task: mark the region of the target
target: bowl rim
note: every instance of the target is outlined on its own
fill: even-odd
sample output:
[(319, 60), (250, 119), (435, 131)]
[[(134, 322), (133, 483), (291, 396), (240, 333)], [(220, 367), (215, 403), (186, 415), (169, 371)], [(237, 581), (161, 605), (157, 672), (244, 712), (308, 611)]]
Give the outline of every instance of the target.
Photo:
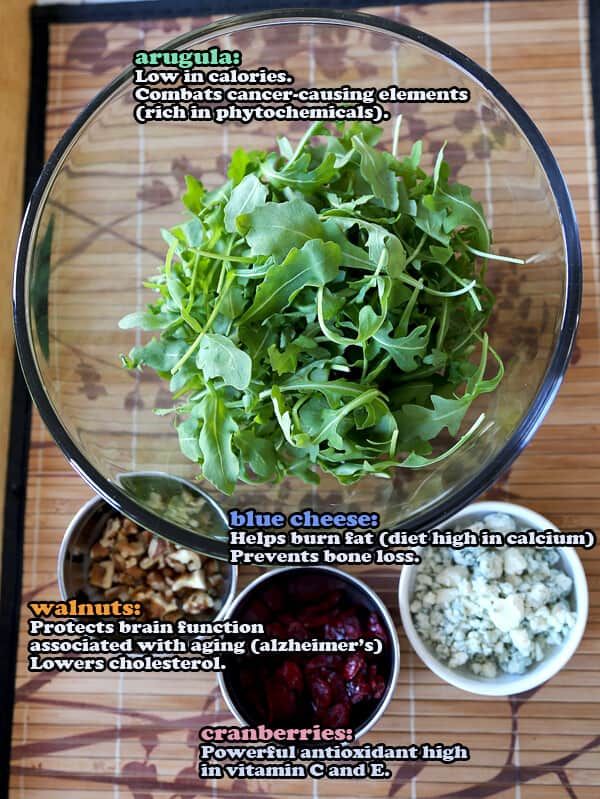
[[(397, 629), (390, 612), (377, 592), (357, 576), (332, 566), (317, 564), (306, 564), (299, 566), (285, 566), (280, 568), (270, 569), (249, 582), (230, 604), (225, 619), (231, 619), (234, 613), (245, 598), (262, 583), (278, 575), (301, 569), (315, 570), (321, 573), (328, 573), (341, 580), (352, 584), (371, 599), (375, 604), (379, 611), (391, 637), (391, 669), (385, 692), (379, 701), (376, 712), (361, 726), (354, 731), (354, 740), (365, 734), (378, 722), (385, 712), (392, 699), (397, 686), (400, 668), (401, 652)], [(241, 715), (230, 694), (225, 681), (224, 671), (218, 671), (217, 678), (219, 688), (228, 708), (234, 717), (243, 725), (248, 725), (247, 720)]]
[[(459, 689), (482, 696), (502, 697), (519, 694), (536, 688), (557, 674), (567, 663), (576, 652), (585, 631), (589, 609), (589, 590), (583, 565), (575, 547), (557, 546), (563, 560), (567, 562), (573, 574), (573, 593), (577, 600), (577, 612), (575, 625), (562, 645), (536, 666), (534, 671), (528, 671), (521, 675), (507, 676), (500, 682), (494, 678), (486, 679), (467, 675), (445, 664), (430, 651), (415, 628), (410, 609), (410, 582), (413, 576), (412, 567), (403, 567), (398, 586), (398, 598), (401, 620), (407, 638), (416, 653), (426, 666), (441, 679)], [(514, 503), (484, 500), (469, 505), (442, 525), (455, 524), (460, 518), (476, 514), (503, 513), (516, 516), (532, 529), (548, 529), (559, 530), (557, 526), (537, 512)], [(419, 551), (424, 548), (420, 546), (413, 549)]]
[[(73, 598), (67, 593), (64, 575), (64, 568), (68, 549), (73, 537), (82, 524), (86, 523), (96, 511), (100, 511), (103, 505), (106, 511), (112, 514), (116, 512), (112, 505), (101, 496), (97, 495), (92, 497), (81, 506), (69, 522), (61, 540), (56, 563), (56, 571), (59, 594), (63, 602)], [(224, 619), (235, 599), (238, 582), (238, 566), (228, 562), (229, 574), (229, 586), (227, 591), (223, 596), (223, 603), (215, 616), (207, 621), (212, 623)]]
[[(547, 179), (556, 207), (562, 231), (566, 265), (565, 300), (556, 343), (544, 376), (526, 414), (496, 455), (487, 462), (482, 470), (466, 482), (453, 494), (433, 502), (424, 509), (411, 514), (401, 523), (408, 530), (430, 529), (443, 518), (453, 514), (490, 486), (500, 472), (506, 469), (529, 442), (548, 411), (558, 391), (572, 351), (580, 313), (582, 290), (582, 263), (577, 221), (569, 192), (559, 166), (544, 138), (529, 116), (511, 95), (487, 72), (469, 57), (438, 39), (410, 26), (370, 14), (347, 11), (332, 12), (322, 9), (291, 9), (232, 16), (193, 30), (166, 42), (162, 49), (176, 49), (192, 41), (270, 23), (287, 24), (302, 23), (347, 25), (402, 37), (431, 51), (465, 73), (494, 97), (512, 119), (529, 144)], [(113, 507), (142, 526), (166, 538), (189, 546), (189, 531), (146, 509), (100, 472), (87, 458), (71, 437), (45, 391), (38, 369), (30, 333), (27, 287), (28, 265), (33, 254), (31, 245), (37, 233), (45, 200), (64, 161), (85, 125), (131, 77), (134, 68), (130, 65), (98, 93), (67, 129), (49, 158), (34, 188), (25, 212), (17, 246), (13, 290), (13, 317), (18, 355), (27, 385), (43, 420), (71, 465), (88, 484)], [(198, 534), (196, 540), (206, 554), (220, 558), (226, 558), (226, 544)]]

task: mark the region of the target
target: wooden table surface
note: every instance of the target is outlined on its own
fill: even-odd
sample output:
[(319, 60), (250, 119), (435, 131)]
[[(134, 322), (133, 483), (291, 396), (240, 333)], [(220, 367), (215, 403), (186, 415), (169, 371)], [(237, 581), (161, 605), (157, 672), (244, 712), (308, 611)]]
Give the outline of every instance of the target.
[(28, 18), (29, 0), (0, 0), (0, 51), (3, 55), (2, 74), (0, 81), (0, 185), (0, 236), (3, 243), (3, 256), (0, 265), (0, 507), (4, 507), (4, 498), (8, 437), (10, 422), (12, 377), (14, 352), (11, 303), (11, 289), (13, 269), (13, 257), (22, 213), (26, 123), (29, 77), (29, 43)]

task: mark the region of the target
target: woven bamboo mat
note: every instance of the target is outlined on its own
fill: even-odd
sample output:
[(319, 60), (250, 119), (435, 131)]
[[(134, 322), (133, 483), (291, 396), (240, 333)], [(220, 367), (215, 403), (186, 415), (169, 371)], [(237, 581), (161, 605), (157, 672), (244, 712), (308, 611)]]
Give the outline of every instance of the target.
[[(398, 745), (413, 742), (461, 742), (471, 748), (471, 761), (465, 765), (414, 765), (398, 768), (392, 782), (295, 781), (199, 782), (195, 772), (197, 727), (212, 721), (230, 722), (212, 676), (150, 675), (29, 675), (26, 669), (26, 612), (21, 614), (10, 787), (10, 799), (163, 799), (181, 797), (236, 797), (252, 793), (267, 797), (392, 796), (402, 799), (493, 796), (503, 799), (600, 798), (600, 604), (600, 555), (594, 551), (584, 554), (591, 592), (590, 624), (578, 653), (561, 673), (530, 696), (516, 700), (475, 698), (445, 685), (420, 663), (401, 636), (403, 658), (400, 679), (392, 704), (368, 740)], [(600, 424), (598, 396), (600, 379), (596, 165), (589, 66), (587, 5), (581, 0), (528, 0), (524, 2), (463, 2), (368, 9), (413, 25), (451, 43), (491, 71), (527, 109), (549, 141), (567, 178), (579, 218), (586, 274), (582, 322), (575, 357), (559, 396), (536, 439), (488, 495), (529, 505), (566, 529), (600, 528)], [(206, 20), (172, 19), (149, 21), (50, 25), (46, 152), (92, 95), (127, 63), (143, 32), (147, 49), (161, 44), (171, 36)], [(57, 596), (55, 562), (60, 539), (69, 520), (90, 493), (66, 462), (35, 413), (29, 455), (22, 602)], [(396, 613), (397, 572), (367, 573), (367, 578)]]

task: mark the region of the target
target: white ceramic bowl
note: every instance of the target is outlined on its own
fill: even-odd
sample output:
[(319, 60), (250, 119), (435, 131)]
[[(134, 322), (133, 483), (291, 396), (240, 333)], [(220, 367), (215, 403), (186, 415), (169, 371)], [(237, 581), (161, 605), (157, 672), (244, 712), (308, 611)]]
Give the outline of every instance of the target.
[[(399, 601), (401, 618), (406, 635), (414, 650), (428, 667), (440, 678), (460, 689), (480, 695), (501, 696), (517, 694), (533, 689), (551, 678), (568, 662), (580, 643), (587, 621), (589, 599), (587, 581), (581, 561), (575, 549), (571, 547), (557, 547), (561, 556), (562, 568), (573, 580), (572, 602), (576, 617), (576, 623), (563, 643), (551, 650), (543, 660), (520, 675), (500, 674), (494, 678), (486, 678), (475, 675), (465, 667), (451, 668), (438, 659), (416, 631), (410, 610), (411, 599), (417, 567), (406, 566), (402, 569), (399, 585)], [(461, 525), (466, 529), (473, 523), (492, 513), (504, 513), (515, 519), (518, 530), (559, 530), (554, 524), (539, 514), (527, 508), (511, 503), (492, 501), (483, 501), (469, 505), (439, 528), (450, 529)]]

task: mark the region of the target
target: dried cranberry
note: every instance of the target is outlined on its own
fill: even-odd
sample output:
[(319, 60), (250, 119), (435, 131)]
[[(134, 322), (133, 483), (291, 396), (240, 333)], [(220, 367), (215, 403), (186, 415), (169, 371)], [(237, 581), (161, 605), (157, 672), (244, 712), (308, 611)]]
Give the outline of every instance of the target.
[(354, 653), (348, 657), (344, 665), (343, 674), (344, 678), (349, 681), (355, 678), (357, 674), (366, 672), (366, 663), (363, 655), (359, 653)]
[(360, 702), (371, 698), (370, 690), (370, 686), (365, 679), (361, 677), (357, 677), (357, 678), (346, 683), (346, 691), (349, 699), (352, 704), (356, 704)]
[(375, 637), (379, 638), (384, 641), (387, 641), (387, 635), (376, 613), (370, 613), (368, 618), (367, 629), (370, 634)]
[(249, 692), (247, 700), (249, 709), (253, 715), (260, 719), (266, 719), (269, 717), (266, 705), (265, 704), (265, 697), (260, 695), (256, 690), (252, 693)]
[(333, 703), (343, 702), (347, 702), (346, 683), (338, 673), (332, 673), (329, 679), (330, 689)]
[(323, 597), (324, 590), (327, 590), (322, 577), (317, 576), (300, 579), (293, 579), (288, 587), (288, 593), (292, 600), (300, 607), (317, 602)]
[(378, 700), (382, 697), (385, 691), (386, 685), (386, 681), (381, 675), (377, 674), (376, 676), (372, 678), (370, 682), (372, 695), (374, 699)]
[(262, 592), (262, 600), (265, 605), (273, 611), (276, 612), (283, 610), (285, 603), (285, 596), (283, 591), (278, 585), (270, 585)]
[(342, 616), (346, 640), (357, 640), (361, 635), (361, 625), (354, 611), (347, 611)]
[(309, 636), (305, 628), (301, 623), (296, 621), (292, 621), (289, 625), (287, 630), (287, 634), (290, 639), (301, 640), (307, 640)]
[(300, 614), (299, 617), (303, 624), (310, 628), (320, 628), (325, 626), (330, 620), (330, 616), (328, 612), (318, 615), (313, 615), (306, 613)]
[(340, 655), (332, 654), (323, 654), (319, 655), (316, 655), (306, 662), (305, 669), (308, 673), (316, 671), (320, 671), (324, 672), (335, 671), (339, 668), (342, 662), (342, 658)]
[(350, 718), (350, 705), (346, 702), (338, 702), (327, 709), (322, 718), (322, 723), (324, 727), (331, 728), (346, 728), (349, 726)]
[[(249, 684), (245, 681), (240, 680), (240, 684), (247, 699), (248, 705), (252, 712), (260, 719), (266, 719), (269, 715), (266, 704), (267, 698), (263, 687), (264, 683), (257, 673), (248, 672)], [(256, 686), (262, 686), (259, 688)]]
[(309, 687), (314, 705), (317, 711), (321, 711), (327, 708), (331, 705), (331, 692), (329, 684), (325, 679), (319, 677), (315, 677), (310, 680)]
[(327, 668), (327, 666), (324, 655), (317, 655), (307, 660), (304, 664), (304, 671), (308, 674), (315, 673), (319, 671)]
[(272, 616), (271, 612), (269, 610), (260, 600), (256, 599), (248, 606), (244, 614), (244, 620), (253, 623), (267, 623), (271, 620)]
[(332, 621), (324, 626), (324, 636), (325, 640), (339, 641), (345, 639), (345, 629), (344, 624), (341, 620), (337, 619)]
[(279, 622), (272, 622), (266, 626), (266, 631), (268, 635), (274, 638), (281, 639), (285, 639), (287, 636), (287, 631), (285, 626)]
[(280, 721), (289, 721), (294, 717), (297, 711), (297, 702), (295, 693), (287, 686), (278, 680), (273, 680), (266, 686), (269, 718), (269, 723), (274, 723)]
[(304, 686), (304, 681), (301, 669), (294, 661), (286, 660), (277, 672), (283, 682), (290, 688), (297, 693), (301, 693)]
[(317, 604), (311, 605), (304, 609), (301, 615), (303, 619), (311, 620), (311, 625), (315, 627), (317, 618), (324, 618), (323, 624), (330, 620), (331, 614), (339, 605), (343, 595), (342, 590), (335, 590), (330, 592), (320, 601)]

